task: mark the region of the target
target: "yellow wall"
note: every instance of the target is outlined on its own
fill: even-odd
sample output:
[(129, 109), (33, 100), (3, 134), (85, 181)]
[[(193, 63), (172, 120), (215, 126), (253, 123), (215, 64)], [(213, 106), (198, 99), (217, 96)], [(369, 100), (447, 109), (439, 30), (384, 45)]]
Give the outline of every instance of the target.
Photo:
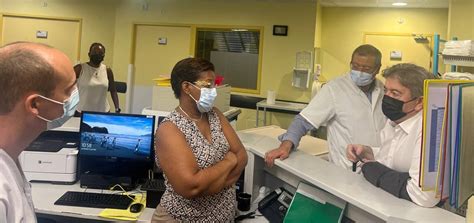
[[(78, 59), (80, 47), (80, 41), (81, 19), (70, 20), (49, 18), (36, 18), (3, 14), (1, 32), (1, 44), (6, 44), (18, 41), (29, 41), (47, 44), (54, 46), (65, 53), (72, 61), (77, 61)], [(36, 38), (36, 31), (47, 31), (47, 38)]]
[[(277, 90), (277, 99), (305, 102), (310, 101), (310, 90), (303, 90), (291, 87), (292, 69), (295, 65), (295, 55), (297, 51), (312, 50), (317, 46), (315, 61), (322, 64), (322, 79), (334, 78), (347, 70), (352, 50), (363, 42), (363, 32), (441, 33), (442, 38), (446, 38), (448, 15), (448, 9), (391, 9), (369, 8), (318, 8), (314, 2), (304, 1), (262, 1), (258, 0), (226, 1), (203, 0), (199, 1), (188, 0), (172, 1), (158, 0), (152, 1), (116, 0), (54, 0), (42, 1), (20, 0), (0, 0), (0, 12), (28, 15), (79, 18), (83, 18), (81, 49), (81, 61), (87, 60), (88, 46), (93, 42), (102, 42), (107, 48), (105, 63), (113, 68), (117, 80), (126, 81), (127, 69), (130, 59), (132, 36), (132, 24), (139, 22), (183, 24), (264, 26), (261, 90), (258, 96), (265, 97), (267, 90)], [(245, 110), (239, 118), (239, 128), (253, 127), (255, 111)], [(272, 36), (272, 25), (289, 25), (289, 33), (288, 37)], [(293, 115), (279, 114), (272, 116), (272, 122), (287, 127)], [(453, 10), (466, 10), (464, 4), (468, 4), (472, 0), (452, 0), (465, 3), (455, 3)], [(451, 32), (457, 33), (464, 28), (452, 24), (461, 19), (452, 15)], [(468, 11), (466, 15), (471, 19), (468, 23), (472, 26), (472, 13)], [(404, 18), (405, 24), (397, 24), (398, 18)], [(120, 96), (122, 107), (125, 103), (125, 97)], [(472, 31), (457, 35), (474, 35)], [(148, 3), (146, 11), (143, 7), (144, 2)], [(323, 12), (317, 16), (317, 12)]]
[[(131, 27), (133, 22), (169, 23), (178, 24), (225, 25), (264, 26), (262, 73), (260, 96), (265, 96), (268, 89), (277, 90), (277, 98), (286, 100), (303, 101), (309, 101), (310, 92), (291, 87), (291, 72), (295, 64), (295, 55), (297, 51), (306, 50), (312, 50), (314, 42), (315, 3), (289, 3), (254, 1), (216, 1), (206, 0), (202, 1), (182, 0), (180, 1), (149, 1), (147, 10), (142, 10), (142, 1), (124, 1), (118, 6), (116, 15), (114, 67), (122, 76), (126, 74), (130, 56), (127, 52), (130, 52), (132, 31)], [(272, 36), (272, 25), (289, 25), (289, 33), (288, 37)], [(120, 77), (124, 79), (125, 75)]]
[[(357, 46), (363, 43), (363, 38), (364, 32), (420, 33), (439, 33), (442, 39), (446, 39), (448, 15), (448, 9), (399, 9), (377, 8), (355, 8), (323, 7), (322, 14), (322, 25), (323, 29), (322, 38), (322, 44), (320, 54), (320, 59), (322, 66), (322, 76), (326, 79), (332, 79), (348, 71), (352, 52)], [(401, 17), (405, 21), (401, 24), (398, 23)]]
[(0, 13), (53, 17), (76, 18), (83, 18), (82, 22), (81, 61), (87, 61), (88, 59), (87, 53), (91, 43), (96, 42), (102, 42), (106, 48), (105, 64), (112, 65), (113, 61), (114, 41), (115, 15), (115, 8), (116, 0), (102, 0), (98, 1), (94, 0), (49, 0), (45, 1), (19, 0), (0, 0)]
[(322, 7), (318, 0), (318, 2), (316, 6), (316, 14), (315, 31), (314, 46), (315, 48), (319, 48), (321, 47), (322, 31)]
[[(130, 52), (132, 33), (132, 23), (137, 22), (184, 24), (260, 26), (264, 27), (261, 78), (261, 90), (258, 96), (265, 97), (267, 90), (277, 90), (277, 99), (307, 102), (310, 98), (310, 91), (291, 87), (292, 70), (295, 65), (296, 57), (296, 52), (304, 50), (313, 50), (314, 46), (315, 8), (316, 3), (300, 2), (284, 2), (247, 0), (243, 1), (217, 1), (205, 0), (201, 1), (184, 0), (180, 1), (149, 1), (148, 10), (143, 10), (141, 1), (123, 1), (118, 5), (116, 15), (114, 69), (120, 74), (118, 78), (125, 79), (130, 56), (127, 52)], [(255, 126), (255, 111), (244, 109), (238, 120), (238, 129), (250, 128)], [(272, 36), (273, 25), (288, 25), (288, 37)], [(293, 116), (289, 115), (277, 115), (274, 123), (282, 122), (282, 126), (287, 126)]]
[(450, 19), (449, 29), (448, 34), (449, 32), (449, 38), (456, 37), (461, 40), (464, 39), (469, 39), (474, 40), (474, 2), (471, 0), (450, 0), (450, 11), (449, 15)]
[[(0, 12), (42, 16), (83, 18), (81, 49), (81, 61), (88, 60), (87, 54), (90, 43), (97, 41), (103, 43), (107, 49), (105, 63), (113, 68), (117, 80), (125, 82), (127, 74), (127, 67), (130, 61), (130, 57), (132, 38), (132, 24), (138, 22), (211, 25), (229, 25), (260, 26), (264, 27), (261, 78), (261, 90), (258, 96), (265, 97), (267, 90), (277, 90), (277, 99), (307, 102), (310, 97), (310, 91), (291, 87), (291, 81), (292, 69), (295, 65), (295, 53), (304, 50), (313, 50), (314, 44), (314, 33), (316, 9), (316, 4), (311, 2), (283, 2), (250, 0), (238, 1), (217, 1), (209, 0), (195, 1), (191, 0), (169, 1), (99, 0), (54, 0), (42, 1), (20, 0), (0, 0)], [(273, 36), (272, 31), (273, 25), (288, 25), (289, 33), (287, 37)], [(124, 95), (119, 95), (121, 105), (125, 106), (125, 99)], [(255, 117), (255, 111), (249, 111), (248, 117)], [(143, 2), (148, 2), (147, 10), (143, 10)], [(242, 120), (243, 123), (250, 123), (256, 121), (254, 119), (249, 121)]]

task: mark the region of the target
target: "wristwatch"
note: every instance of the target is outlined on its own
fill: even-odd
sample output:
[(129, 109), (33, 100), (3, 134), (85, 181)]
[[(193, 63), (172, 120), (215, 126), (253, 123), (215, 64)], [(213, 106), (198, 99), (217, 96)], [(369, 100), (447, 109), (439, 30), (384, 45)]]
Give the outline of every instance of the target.
[(116, 113), (120, 113), (121, 111), (121, 109), (120, 108), (116, 108), (115, 111)]

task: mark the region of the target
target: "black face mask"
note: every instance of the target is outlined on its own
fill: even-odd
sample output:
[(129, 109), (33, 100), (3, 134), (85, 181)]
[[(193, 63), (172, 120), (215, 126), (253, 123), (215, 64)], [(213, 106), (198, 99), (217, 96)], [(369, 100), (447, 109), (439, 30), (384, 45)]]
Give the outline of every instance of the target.
[(382, 110), (385, 116), (389, 118), (390, 120), (395, 121), (400, 119), (406, 116), (408, 114), (404, 112), (403, 111), (403, 105), (416, 99), (418, 98), (413, 98), (412, 100), (405, 102), (399, 100), (386, 95), (384, 95), (382, 102)]
[(90, 61), (95, 64), (99, 65), (103, 60), (104, 59), (104, 55), (94, 54), (95, 55), (90, 55)]

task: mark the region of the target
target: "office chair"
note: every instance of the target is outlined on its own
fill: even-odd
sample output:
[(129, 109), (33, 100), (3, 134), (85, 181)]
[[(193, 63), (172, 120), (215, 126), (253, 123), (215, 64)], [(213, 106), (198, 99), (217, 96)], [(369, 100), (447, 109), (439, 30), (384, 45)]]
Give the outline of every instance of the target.
[(126, 93), (127, 89), (127, 84), (128, 83), (124, 82), (115, 81), (115, 86), (118, 93)]

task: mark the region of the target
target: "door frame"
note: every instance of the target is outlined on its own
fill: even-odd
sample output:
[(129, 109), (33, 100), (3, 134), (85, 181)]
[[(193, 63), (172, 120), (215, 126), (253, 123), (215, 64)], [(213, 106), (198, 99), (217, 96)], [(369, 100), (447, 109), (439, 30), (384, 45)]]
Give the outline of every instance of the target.
[(231, 25), (223, 25), (201, 24), (191, 24), (169, 23), (138, 22), (132, 23), (132, 32), (129, 64), (135, 67), (136, 53), (137, 30), (139, 26), (156, 26), (179, 27), (187, 27), (191, 30), (189, 55), (195, 55), (196, 48), (197, 34), (197, 29), (208, 29), (212, 30), (217, 29), (226, 29), (237, 28), (253, 30), (257, 30), (260, 32), (259, 53), (257, 85), (257, 89), (253, 90), (248, 89), (236, 88), (232, 87), (232, 91), (243, 93), (260, 94), (261, 85), (262, 73), (263, 53), (263, 49), (264, 27), (260, 26)]
[[(395, 37), (413, 37), (415, 34), (413, 33), (404, 33), (386, 32), (364, 32), (363, 37), (363, 43), (366, 44), (367, 42), (367, 36), (385, 36), (390, 37), (388, 36)], [(429, 40), (430, 57), (430, 61), (429, 70), (432, 71), (433, 69), (433, 56), (434, 43), (433, 38), (434, 40), (434, 34), (428, 34), (416, 33), (416, 36), (417, 35), (421, 35), (428, 38)]]
[(45, 16), (29, 15), (25, 14), (5, 13), (0, 13), (0, 42), (3, 46), (3, 34), (4, 18), (7, 17), (17, 18), (34, 19), (49, 20), (60, 21), (77, 22), (79, 26), (78, 39), (78, 41), (76, 45), (76, 61), (80, 61), (81, 49), (82, 26), (82, 18), (59, 17), (49, 16)]

